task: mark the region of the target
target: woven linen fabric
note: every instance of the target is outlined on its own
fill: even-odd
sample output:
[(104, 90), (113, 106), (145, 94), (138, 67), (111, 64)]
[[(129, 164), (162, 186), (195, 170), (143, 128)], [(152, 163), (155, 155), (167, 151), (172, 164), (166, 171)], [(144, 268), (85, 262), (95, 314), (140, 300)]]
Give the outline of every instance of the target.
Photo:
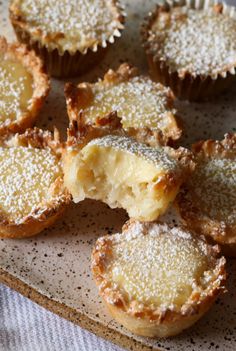
[(0, 284), (0, 351), (89, 351), (122, 351), (123, 349), (109, 342), (97, 337), (91, 333), (65, 320), (41, 307), (20, 295), (16, 292)]

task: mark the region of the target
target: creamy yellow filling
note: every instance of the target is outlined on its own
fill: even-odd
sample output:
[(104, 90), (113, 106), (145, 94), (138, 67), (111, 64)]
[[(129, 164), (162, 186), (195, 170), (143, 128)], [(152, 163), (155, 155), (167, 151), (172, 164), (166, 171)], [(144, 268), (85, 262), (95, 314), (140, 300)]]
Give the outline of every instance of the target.
[(23, 113), (27, 111), (28, 107), (30, 106), (31, 100), (33, 93), (33, 79), (31, 74), (24, 68), (20, 62), (9, 60), (4, 58), (0, 56), (0, 124), (8, 124), (15, 120), (20, 119)]
[(141, 233), (133, 233), (123, 235), (112, 248), (112, 260), (107, 263), (107, 277), (130, 299), (134, 299), (142, 303), (165, 308), (180, 308), (188, 299), (193, 291), (200, 287), (204, 287), (204, 272), (209, 269), (209, 264), (206, 252), (205, 245), (200, 241), (190, 236), (173, 235), (170, 231), (166, 231), (162, 230), (158, 235), (153, 234), (155, 230), (148, 235), (144, 235)]
[(93, 86), (93, 99), (89, 106), (84, 111), (86, 117), (88, 121), (95, 121), (97, 117), (101, 117), (115, 111), (117, 112), (118, 116), (122, 118), (122, 124), (124, 129), (133, 128), (142, 128), (147, 127), (151, 129), (166, 129), (170, 123), (172, 114), (176, 111), (169, 106), (169, 90), (160, 84), (152, 82), (150, 79), (143, 77), (134, 77), (128, 81), (115, 84), (104, 84), (99, 82)]
[[(169, 204), (174, 198), (178, 189), (178, 183), (168, 189), (168, 184), (161, 184), (162, 177), (171, 170), (175, 171), (177, 175), (180, 170), (174, 160), (168, 157), (163, 148), (157, 149), (148, 148), (144, 145), (136, 143), (131, 139), (111, 136), (93, 140), (80, 151), (79, 154), (73, 156), (73, 151), (67, 155), (67, 161), (65, 158), (65, 183), (72, 195), (75, 202), (81, 201), (85, 198), (89, 198), (103, 201), (108, 204), (111, 208), (120, 207), (126, 209), (130, 216), (142, 220), (155, 220), (158, 216), (164, 212)], [(138, 155), (141, 151), (147, 155)]]
[(55, 155), (48, 149), (41, 149), (22, 147), (13, 147), (9, 148), (0, 148), (0, 214), (16, 222), (21, 221), (23, 217), (28, 215), (31, 213), (43, 203), (48, 201), (52, 198), (52, 194), (50, 191), (50, 187), (58, 176), (62, 176), (62, 172), (60, 164)]

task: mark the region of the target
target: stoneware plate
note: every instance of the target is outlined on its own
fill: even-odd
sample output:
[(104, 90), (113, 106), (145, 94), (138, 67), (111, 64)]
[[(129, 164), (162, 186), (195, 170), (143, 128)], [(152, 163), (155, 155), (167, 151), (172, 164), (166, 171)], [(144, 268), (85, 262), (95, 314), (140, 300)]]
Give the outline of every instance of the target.
[[(90, 257), (93, 244), (99, 236), (119, 231), (127, 218), (125, 212), (121, 210), (112, 210), (102, 203), (91, 201), (84, 201), (76, 206), (72, 205), (58, 223), (35, 238), (24, 240), (0, 240), (0, 281), (13, 288), (41, 305), (99, 335), (131, 350), (170, 350), (175, 351), (186, 350), (218, 350), (223, 351), (236, 350), (236, 260), (229, 261), (228, 266), (229, 277), (228, 282), (228, 293), (221, 297), (207, 315), (193, 327), (179, 336), (166, 340), (154, 340), (135, 336), (114, 322), (107, 312), (98, 295), (90, 273)], [(235, 113), (236, 109), (236, 85), (230, 91), (212, 103), (192, 104), (185, 102), (178, 103), (178, 108), (184, 121), (186, 133), (182, 143), (188, 146), (199, 139), (214, 138), (222, 138), (227, 131), (236, 131)], [(140, 23), (145, 15), (154, 5), (155, 1), (132, 0), (126, 0), (127, 24), (121, 40), (114, 45), (101, 65), (87, 75), (76, 80), (76, 82), (89, 80), (94, 81), (110, 67), (115, 68), (123, 61), (127, 61), (139, 67), (142, 72), (147, 71), (145, 56), (140, 46), (139, 31)], [(64, 137), (68, 123), (63, 92), (64, 81), (53, 80), (51, 93), (39, 118), (38, 127), (52, 129), (54, 124), (60, 129)], [(8, 2), (4, 1), (0, 3), (0, 33), (6, 36), (9, 41), (15, 38), (8, 20)], [(170, 214), (168, 220), (174, 222), (174, 217)]]

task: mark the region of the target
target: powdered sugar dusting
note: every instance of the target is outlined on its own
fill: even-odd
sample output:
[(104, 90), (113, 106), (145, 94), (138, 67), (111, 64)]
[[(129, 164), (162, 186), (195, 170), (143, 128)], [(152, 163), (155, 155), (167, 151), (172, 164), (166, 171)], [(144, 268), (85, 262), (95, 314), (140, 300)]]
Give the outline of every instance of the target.
[(26, 112), (31, 103), (31, 100), (33, 92), (33, 82), (32, 77), (20, 63), (2, 59), (0, 63), (0, 125), (7, 125), (14, 120), (19, 120), (24, 112)]
[(168, 153), (169, 147), (164, 147), (158, 146), (160, 147), (153, 148), (141, 143), (139, 143), (132, 139), (127, 137), (111, 135), (110, 135), (92, 140), (88, 145), (97, 145), (103, 147), (110, 147), (136, 155), (144, 159), (149, 162), (154, 163), (157, 167), (161, 167), (165, 170), (172, 170), (179, 171), (179, 166), (176, 160), (172, 158)]
[(235, 40), (236, 32), (236, 20), (226, 15), (217, 13), (211, 8), (204, 10), (191, 9), (185, 6), (172, 9), (170, 13), (162, 13), (159, 18), (154, 24), (150, 33), (149, 41), (152, 43), (153, 51), (161, 61), (165, 61), (168, 65), (171, 71), (177, 71), (181, 74), (187, 71), (195, 75), (216, 75), (221, 72), (227, 70), (227, 66), (235, 66), (236, 58), (236, 44)]
[(92, 104), (84, 110), (84, 114), (89, 121), (94, 120), (99, 116), (103, 116), (111, 112), (116, 111), (118, 116), (122, 118), (122, 124), (125, 129), (132, 127), (135, 128), (142, 128), (147, 127), (154, 130), (159, 129), (165, 130), (168, 126), (170, 122), (170, 115), (175, 114), (177, 111), (169, 106), (169, 98), (170, 90), (158, 83), (155, 83), (148, 78), (143, 76), (139, 76), (130, 79), (129, 81), (110, 84), (104, 84), (103, 82), (99, 82), (93, 85), (92, 89), (93, 89), (94, 96)]
[(0, 212), (3, 216), (6, 215), (17, 223), (21, 222), (24, 216), (28, 215), (34, 211), (42, 202), (47, 200), (50, 201), (50, 196), (49, 188), (58, 176), (61, 176), (62, 172), (61, 167), (57, 159), (49, 149), (38, 149), (22, 147), (1, 148), (0, 149), (0, 167), (1, 171), (0, 176)]
[(117, 234), (111, 237), (112, 243), (112, 259), (107, 261), (107, 265), (106, 269), (109, 279), (123, 291), (131, 299), (136, 299), (139, 303), (150, 304), (154, 307), (157, 306), (161, 309), (169, 308), (180, 309), (190, 296), (193, 291), (200, 290), (205, 287), (204, 282), (205, 277), (209, 276), (209, 270), (212, 266), (211, 258), (207, 257), (207, 245), (201, 240), (181, 228), (172, 228), (165, 224), (135, 222), (129, 226), (127, 230), (122, 234)]
[(122, 27), (119, 20), (119, 14), (112, 0), (95, 0), (91, 1), (85, 0), (65, 0), (61, 1), (55, 0), (22, 0), (20, 6), (23, 13), (23, 18), (30, 26), (29, 30), (33, 33), (39, 30), (46, 37), (47, 35), (54, 41), (63, 46), (64, 50), (73, 50), (75, 46), (82, 51), (96, 43), (106, 41), (111, 35), (118, 35), (117, 30)]
[(218, 158), (213, 158), (205, 161), (202, 161), (198, 164), (193, 176), (189, 181), (192, 191), (187, 193), (187, 196), (192, 198), (192, 202), (196, 203), (199, 208), (208, 216), (212, 219), (217, 219), (228, 224), (234, 224), (236, 220), (236, 164), (234, 159)]

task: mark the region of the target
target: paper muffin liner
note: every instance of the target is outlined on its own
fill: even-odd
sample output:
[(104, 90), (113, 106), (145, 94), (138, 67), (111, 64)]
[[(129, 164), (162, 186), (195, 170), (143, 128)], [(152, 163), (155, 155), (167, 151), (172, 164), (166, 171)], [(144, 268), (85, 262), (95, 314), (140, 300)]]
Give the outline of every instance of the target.
[(153, 22), (156, 18), (157, 12), (161, 7), (167, 10), (177, 6), (186, 6), (193, 9), (201, 9), (205, 10), (215, 5), (222, 6), (222, 13), (228, 15), (236, 20), (236, 10), (233, 6), (229, 6), (224, 3), (220, 4), (213, 0), (182, 0), (178, 1), (165, 1), (156, 6), (155, 10), (148, 15), (141, 28), (142, 41), (146, 54), (151, 76), (155, 80), (161, 82), (161, 83), (170, 87), (174, 93), (179, 99), (193, 101), (199, 101), (206, 100), (220, 93), (229, 87), (236, 78), (236, 64), (228, 70), (224, 70), (216, 75), (197, 75), (195, 76), (188, 72), (182, 78), (177, 71), (171, 71), (166, 62), (158, 60), (158, 57), (154, 55), (151, 49), (151, 43), (148, 42), (149, 30)]
[(110, 46), (115, 42), (116, 38), (120, 37), (124, 26), (125, 17), (126, 15), (122, 6), (117, 1), (115, 2), (119, 15), (119, 20), (120, 24), (119, 28), (114, 29), (114, 32), (106, 38), (85, 50), (83, 53), (79, 50), (72, 53), (68, 50), (62, 51), (56, 48), (50, 48), (49, 46), (43, 45), (41, 41), (34, 38), (27, 29), (27, 26), (21, 24), (20, 20), (14, 20), (14, 15), (11, 11), (11, 6), (10, 9), (10, 19), (19, 42), (26, 44), (29, 49), (33, 49), (42, 59), (48, 72), (54, 77), (61, 78), (77, 76), (85, 73), (95, 66), (98, 63), (102, 60)]

